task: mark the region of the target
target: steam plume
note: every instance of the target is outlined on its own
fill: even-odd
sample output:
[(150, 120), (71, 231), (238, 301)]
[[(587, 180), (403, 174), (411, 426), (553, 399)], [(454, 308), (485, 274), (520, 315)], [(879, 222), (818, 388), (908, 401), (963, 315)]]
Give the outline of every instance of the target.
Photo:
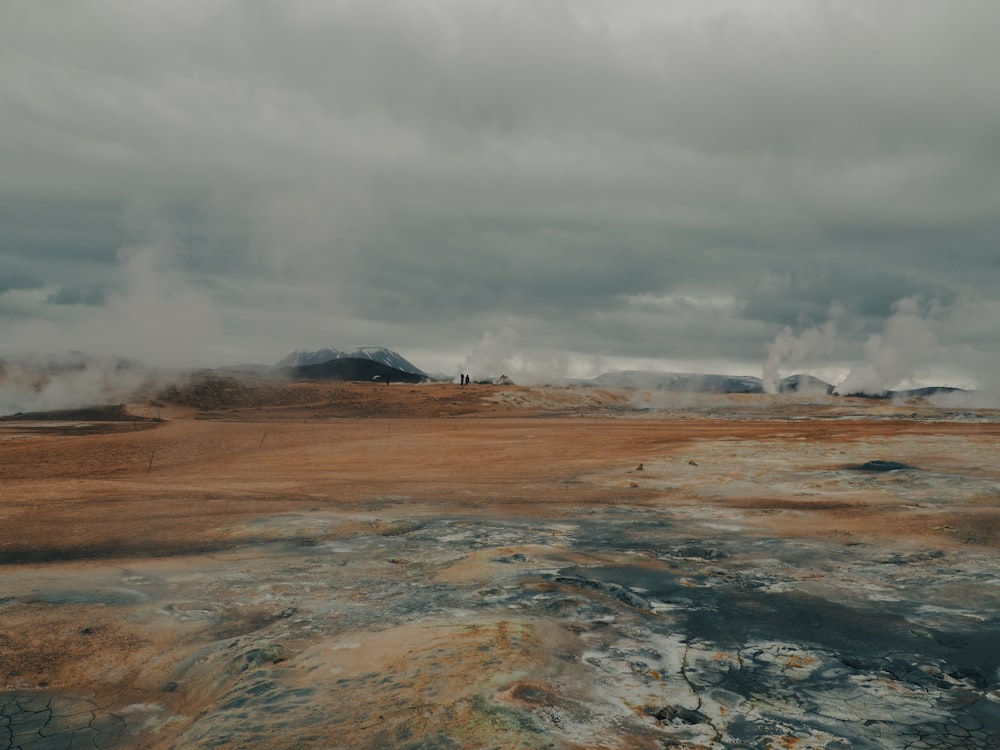
[(781, 367), (797, 367), (817, 357), (830, 356), (836, 337), (836, 326), (832, 320), (819, 327), (811, 327), (797, 334), (787, 325), (767, 346), (768, 356), (764, 366), (762, 379), (765, 393), (778, 393)]
[(522, 346), (519, 334), (510, 327), (505, 327), (496, 332), (486, 332), (473, 347), (461, 366), (461, 371), (471, 374), (473, 378), (487, 377), (491, 380), (505, 374), (519, 384), (542, 384), (564, 378), (590, 376), (599, 365), (600, 358), (583, 358), (559, 351), (533, 349)]
[(893, 315), (886, 320), (882, 334), (871, 334), (864, 345), (866, 361), (853, 367), (846, 378), (836, 388), (834, 392), (841, 395), (857, 393), (877, 395), (913, 376), (920, 366), (930, 364), (941, 358), (941, 351), (928, 319), (921, 311), (919, 298), (911, 297), (897, 301), (893, 306)]
[(166, 383), (168, 376), (145, 369), (136, 363), (108, 358), (89, 357), (78, 353), (69, 353), (65, 355), (35, 355), (3, 361), (0, 370), (0, 415), (78, 408), (87, 406), (122, 403), (135, 397), (143, 389), (158, 388)]

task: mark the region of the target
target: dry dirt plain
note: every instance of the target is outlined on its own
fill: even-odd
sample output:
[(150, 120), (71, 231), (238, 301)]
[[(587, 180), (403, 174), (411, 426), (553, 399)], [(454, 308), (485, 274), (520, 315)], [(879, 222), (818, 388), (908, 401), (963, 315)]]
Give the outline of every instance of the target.
[[(689, 396), (576, 388), (319, 384), (207, 379), (129, 404), (117, 420), (8, 418), (0, 423), (0, 748), (757, 748), (1000, 748), (1000, 414), (829, 397)], [(858, 468), (873, 460), (913, 466), (882, 472)]]

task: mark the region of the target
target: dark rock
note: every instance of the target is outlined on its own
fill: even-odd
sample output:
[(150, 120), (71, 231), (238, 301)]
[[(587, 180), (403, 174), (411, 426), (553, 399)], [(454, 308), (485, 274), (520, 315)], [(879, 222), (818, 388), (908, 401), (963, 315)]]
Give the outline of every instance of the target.
[(679, 706), (674, 706), (670, 705), (662, 708), (654, 714), (654, 718), (661, 722), (680, 723), (692, 725), (708, 723), (708, 717), (699, 711)]
[(527, 558), (524, 554), (516, 553), (506, 557), (497, 558), (497, 562), (506, 563), (522, 563), (527, 561)]
[(649, 600), (642, 596), (624, 587), (618, 587), (610, 591), (616, 599), (629, 606), (639, 609), (651, 609), (651, 604)]
[(714, 547), (698, 544), (689, 544), (674, 547), (666, 551), (663, 555), (674, 558), (691, 558), (705, 560), (720, 560), (728, 557), (728, 553), (724, 550)]
[(615, 583), (609, 583), (574, 575), (547, 575), (543, 577), (556, 583), (574, 586), (579, 588), (595, 590), (610, 596), (627, 605), (635, 608), (648, 610), (652, 608), (650, 601), (646, 598), (628, 588)]
[(841, 655), (841, 662), (852, 669), (863, 671), (872, 671), (879, 668), (882, 662), (880, 658), (855, 654), (845, 653)]
[(948, 672), (948, 676), (957, 681), (965, 683), (972, 686), (978, 690), (984, 690), (988, 683), (986, 678), (978, 669), (972, 668), (959, 668), (952, 671)]
[(919, 470), (917, 467), (900, 462), (883, 460), (872, 460), (865, 463), (846, 467), (851, 470), (877, 473), (881, 473), (897, 471), (910, 471)]
[(280, 647), (273, 645), (250, 649), (244, 656), (244, 663), (242, 667), (242, 671), (254, 666), (277, 663), (281, 660)]

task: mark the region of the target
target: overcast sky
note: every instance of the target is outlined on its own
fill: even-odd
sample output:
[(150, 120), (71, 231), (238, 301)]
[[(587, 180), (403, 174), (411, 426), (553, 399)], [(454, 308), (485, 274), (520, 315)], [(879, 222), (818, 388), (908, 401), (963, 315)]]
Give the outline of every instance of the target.
[(999, 368), (1000, 296), (1000, 3), (978, 1), (560, 0), (335, 0), (118, 2), (7, 0), (0, 8), (0, 354), (73, 349), (132, 357), (151, 364), (212, 366), (274, 361), (296, 348), (387, 346), (431, 372), (587, 374), (626, 368), (678, 369), (874, 378), (889, 386), (931, 380), (984, 386)]

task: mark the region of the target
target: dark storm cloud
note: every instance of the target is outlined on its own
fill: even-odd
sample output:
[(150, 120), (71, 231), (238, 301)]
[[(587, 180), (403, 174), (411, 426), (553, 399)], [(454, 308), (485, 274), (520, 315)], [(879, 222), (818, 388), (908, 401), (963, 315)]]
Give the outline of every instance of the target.
[(275, 360), (292, 347), (378, 343), (456, 363), (484, 341), (589, 358), (760, 362), (784, 326), (802, 330), (835, 319), (841, 340), (817, 365), (864, 356), (863, 346), (904, 299), (934, 300), (919, 313), (968, 350), (983, 352), (982, 337), (961, 338), (1000, 287), (999, 246), (1000, 86), (993, 35), (1000, 8), (985, 2), (882, 4), (851, 2), (454, 2), (123, 3), (93, 1), (57, 8), (34, 2), (8, 2), (0, 12), (0, 158), (0, 254), (39, 290), (0, 300), (12, 344), (22, 345), (72, 316), (73, 334), (82, 340), (105, 339), (111, 309), (158, 317), (185, 299), (215, 321), (197, 341), (202, 356)]
[(25, 271), (16, 264), (8, 262), (0, 265), (0, 293), (16, 290), (32, 289), (40, 287), (44, 284), (38, 277)]
[(761, 274), (753, 285), (743, 291), (741, 312), (746, 318), (783, 325), (815, 324), (830, 318), (832, 307), (839, 307), (860, 320), (881, 321), (891, 315), (894, 304), (904, 298), (916, 296), (950, 302), (955, 294), (944, 285), (929, 279), (916, 280), (910, 277), (906, 263), (884, 267), (868, 262), (864, 257), (858, 257), (854, 262), (837, 265), (821, 259), (814, 260), (808, 268), (799, 261), (789, 262), (786, 268), (777, 268), (771, 273)]
[(62, 305), (84, 305), (99, 306), (105, 304), (107, 300), (106, 290), (90, 286), (65, 286), (50, 294), (46, 299), (47, 303)]

